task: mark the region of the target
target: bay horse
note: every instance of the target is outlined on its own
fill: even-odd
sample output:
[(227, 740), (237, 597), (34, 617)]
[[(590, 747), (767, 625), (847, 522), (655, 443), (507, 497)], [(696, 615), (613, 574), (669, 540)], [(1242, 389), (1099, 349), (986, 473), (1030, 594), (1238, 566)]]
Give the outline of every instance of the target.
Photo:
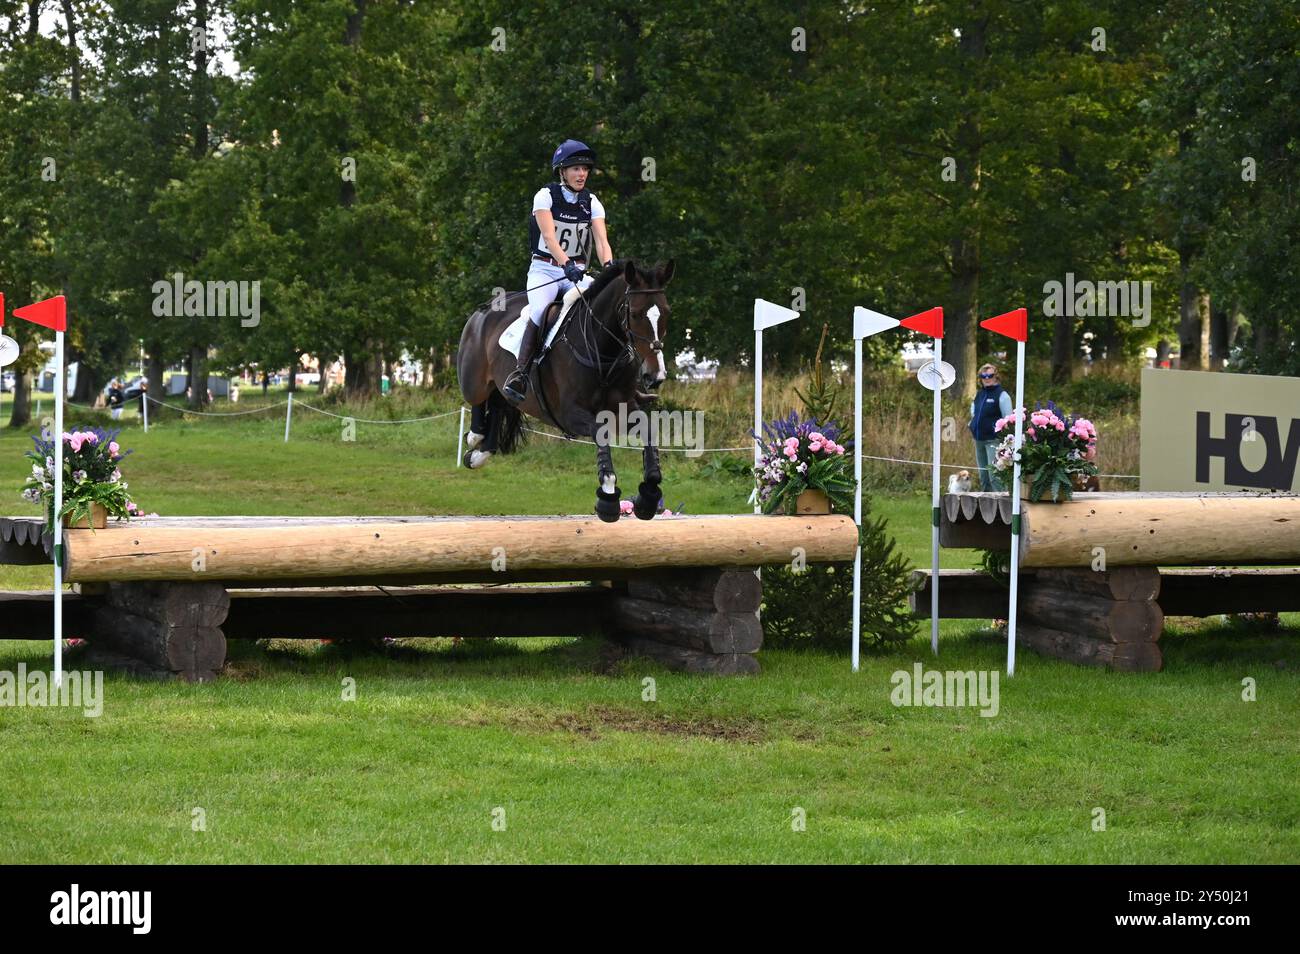
[[(674, 272), (673, 260), (645, 271), (630, 260), (619, 260), (594, 277), (588, 289), (576, 298), (550, 349), (540, 346), (530, 372), (526, 399), (516, 408), (499, 391), (517, 358), (498, 343), (502, 333), (518, 316), (527, 300), (524, 292), (509, 294), (498, 308), (484, 303), (467, 318), (456, 360), (462, 394), (473, 410), (464, 463), (471, 468), (481, 467), (494, 453), (511, 454), (522, 440), (522, 413), (559, 428), (568, 437), (586, 437), (595, 441), (598, 477), (595, 512), (603, 522), (616, 522), (620, 516), (620, 496), (611, 454), (611, 420), (631, 420), (654, 397), (641, 391), (643, 368), (653, 369), (647, 376), (656, 388), (666, 376), (663, 348), (670, 308), (663, 293)], [(639, 519), (653, 519), (662, 499), (658, 449), (648, 435), (643, 451), (643, 473), (632, 511)], [(656, 429), (646, 426), (644, 433), (651, 436)]]

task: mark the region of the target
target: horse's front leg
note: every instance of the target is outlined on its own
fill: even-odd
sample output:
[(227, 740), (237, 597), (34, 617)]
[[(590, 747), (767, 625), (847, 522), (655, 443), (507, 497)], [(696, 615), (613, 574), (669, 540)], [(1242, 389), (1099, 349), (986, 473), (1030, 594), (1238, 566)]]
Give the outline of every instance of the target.
[(650, 520), (657, 514), (662, 502), (662, 492), (660, 486), (662, 479), (657, 446), (653, 442), (653, 428), (646, 427), (646, 443), (643, 449), (643, 478), (639, 486), (637, 494), (633, 501), (633, 511), (636, 517), (643, 520)]

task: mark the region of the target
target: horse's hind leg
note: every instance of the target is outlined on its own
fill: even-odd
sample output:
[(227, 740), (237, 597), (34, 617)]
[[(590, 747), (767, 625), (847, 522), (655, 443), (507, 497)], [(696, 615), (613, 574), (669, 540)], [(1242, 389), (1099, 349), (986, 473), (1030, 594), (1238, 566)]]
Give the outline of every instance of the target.
[(488, 401), (473, 405), (471, 413), (471, 429), (466, 438), (466, 450), (462, 460), (467, 468), (476, 469), (485, 465), (496, 450), (496, 437), (491, 418), (492, 412)]
[(488, 409), (486, 401), (474, 405), (471, 410), (471, 422), (470, 429), (465, 439), (466, 447), (471, 450), (479, 446), (488, 436)]

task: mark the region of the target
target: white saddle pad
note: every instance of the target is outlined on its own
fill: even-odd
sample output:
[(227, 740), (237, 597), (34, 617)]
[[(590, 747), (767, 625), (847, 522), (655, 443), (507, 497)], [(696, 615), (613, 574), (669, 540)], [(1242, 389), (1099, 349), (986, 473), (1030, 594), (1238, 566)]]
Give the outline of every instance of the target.
[[(509, 325), (502, 333), (499, 339), (499, 345), (517, 358), (522, 340), (524, 322), (529, 319), (522, 313), (518, 318)], [(559, 330), (563, 324), (572, 305), (572, 301), (566, 300), (559, 316), (552, 325), (545, 340), (543, 347), (549, 349)]]

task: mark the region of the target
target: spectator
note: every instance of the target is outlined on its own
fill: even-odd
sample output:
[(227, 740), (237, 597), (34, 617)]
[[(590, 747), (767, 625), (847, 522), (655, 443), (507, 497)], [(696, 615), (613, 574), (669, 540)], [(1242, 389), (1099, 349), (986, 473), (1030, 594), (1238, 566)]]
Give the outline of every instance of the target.
[(969, 427), (975, 442), (977, 465), (979, 469), (980, 489), (986, 492), (993, 490), (990, 469), (1001, 437), (994, 430), (995, 422), (1012, 414), (1012, 403), (1010, 395), (1000, 386), (997, 368), (991, 364), (985, 364), (978, 370), (981, 387), (972, 403)]
[(110, 409), (110, 413), (112, 420), (117, 421), (121, 420), (124, 402), (124, 393), (120, 380), (115, 378), (111, 382), (107, 398), (107, 402)]

